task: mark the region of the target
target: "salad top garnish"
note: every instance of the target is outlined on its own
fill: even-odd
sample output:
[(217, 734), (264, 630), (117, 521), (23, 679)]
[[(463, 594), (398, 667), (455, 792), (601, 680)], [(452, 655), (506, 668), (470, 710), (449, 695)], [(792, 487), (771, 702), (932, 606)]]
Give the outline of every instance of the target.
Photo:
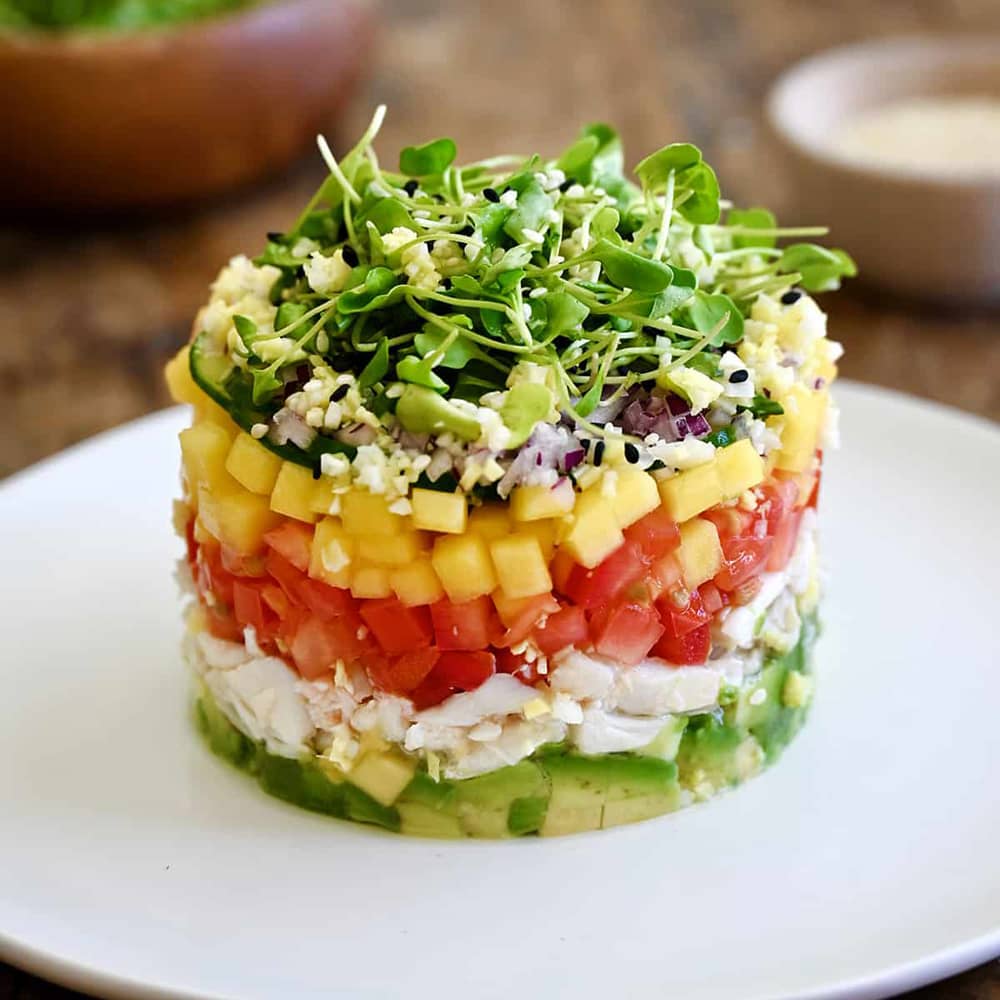
[[(527, 476), (562, 478), (579, 465), (597, 464), (610, 437), (641, 468), (670, 466), (670, 448), (691, 440), (716, 447), (752, 434), (752, 425), (781, 412), (743, 347), (754, 307), (816, 309), (807, 293), (835, 288), (856, 270), (846, 252), (800, 241), (826, 230), (781, 228), (765, 208), (738, 210), (721, 200), (715, 174), (692, 144), (672, 143), (644, 158), (627, 179), (619, 138), (607, 125), (589, 125), (557, 160), (504, 155), (459, 167), (454, 142), (447, 137), (402, 150), (397, 170), (383, 170), (372, 145), (385, 111), (380, 107), (359, 143), (338, 161), (322, 138), (318, 142), (330, 174), (288, 232), (272, 233), (256, 259), (234, 258), (213, 286), (213, 297), (199, 315), (190, 357), (193, 377), (245, 430), (285, 458), (337, 476), (350, 464), (390, 466), (366, 485), (385, 493), (385, 478), (505, 495)], [(792, 353), (779, 362), (793, 369), (806, 363)], [(759, 361), (759, 337), (749, 347)]]

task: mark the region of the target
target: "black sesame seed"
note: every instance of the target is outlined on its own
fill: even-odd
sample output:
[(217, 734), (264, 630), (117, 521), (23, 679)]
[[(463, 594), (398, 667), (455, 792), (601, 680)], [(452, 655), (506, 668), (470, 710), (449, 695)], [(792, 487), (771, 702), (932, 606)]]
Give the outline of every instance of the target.
[(571, 178), (567, 178), (563, 183), (559, 185), (559, 191), (565, 192), (576, 182)]
[(414, 179), (410, 179), (404, 184), (403, 189), (411, 198), (418, 188), (418, 181)]
[(346, 395), (350, 388), (348, 384), (342, 384), (336, 388), (331, 397), (333, 402), (340, 402)]
[(312, 470), (312, 476), (314, 480), (319, 480), (321, 477), (321, 467), (318, 463)]
[(802, 295), (802, 292), (798, 290), (789, 290), (782, 295), (780, 300), (783, 305), (792, 305), (800, 299)]
[(284, 234), (281, 232), (272, 231), (267, 233), (267, 237), (268, 241), (273, 242), (280, 242), (284, 238)]
[(594, 445), (592, 457), (593, 466), (600, 466), (602, 462), (605, 448), (605, 444), (603, 441), (597, 440)]
[(450, 277), (444, 277), (442, 280), (442, 287), (446, 290), (450, 290), (452, 286), (452, 282)]
[(747, 381), (749, 377), (749, 373), (746, 369), (734, 371), (730, 374), (728, 379), (730, 383), (741, 383)]
[(632, 463), (637, 463), (640, 457), (638, 447), (631, 443), (626, 443), (624, 447), (624, 456), (627, 462)]
[(499, 195), (495, 189), (491, 187), (488, 187), (483, 190), (483, 195), (486, 200), (492, 203), (496, 203), (500, 201)]
[(349, 245), (345, 245), (342, 249), (342, 258), (347, 265), (351, 267), (357, 266), (358, 262), (358, 257), (354, 248)]
[(432, 240), (425, 241), (425, 245), (430, 252), (434, 249), (434, 241)]

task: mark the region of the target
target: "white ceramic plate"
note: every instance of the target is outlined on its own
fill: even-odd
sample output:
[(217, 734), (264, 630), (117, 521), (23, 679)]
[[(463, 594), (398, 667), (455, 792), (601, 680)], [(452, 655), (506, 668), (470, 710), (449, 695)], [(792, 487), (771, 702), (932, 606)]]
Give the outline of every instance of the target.
[(0, 486), (0, 517), (5, 539), (0, 599), (5, 625), (0, 680), (0, 957), (69, 985), (117, 997), (306, 998), (623, 997), (760, 998), (881, 997), (957, 971), (1000, 953), (1000, 801), (995, 774), (1000, 747), (996, 574), (1000, 561), (995, 506), (1000, 487), (1000, 431), (951, 411), (858, 386), (842, 386), (845, 449), (830, 456), (823, 488), (826, 553), (832, 573), (820, 651), (821, 682), (812, 719), (775, 769), (714, 803), (637, 826), (561, 839), (494, 843), (413, 841), (309, 814), (266, 797), (253, 782), (208, 754), (188, 726), (172, 561), (180, 549), (169, 528), (180, 411), (164, 412), (79, 447)]

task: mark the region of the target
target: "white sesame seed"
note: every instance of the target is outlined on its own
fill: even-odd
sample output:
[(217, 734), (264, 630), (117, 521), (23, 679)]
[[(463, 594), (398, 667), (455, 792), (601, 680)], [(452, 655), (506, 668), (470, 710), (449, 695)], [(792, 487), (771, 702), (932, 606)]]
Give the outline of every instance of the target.
[(529, 298), (534, 299), (540, 298), (546, 294), (547, 290), (546, 288), (541, 286), (533, 289), (529, 292)]
[(532, 243), (540, 244), (544, 242), (544, 236), (536, 230), (526, 228), (522, 229), (522, 234), (525, 240)]
[(255, 423), (251, 428), (250, 432), (252, 437), (259, 440), (260, 439), (267, 435), (269, 429), (267, 424), (261, 423)]
[(514, 207), (517, 202), (517, 193), (513, 190), (506, 190), (500, 197), (500, 202), (509, 207)]
[(566, 191), (566, 195), (568, 198), (577, 199), (582, 198), (585, 194), (585, 190), (581, 184), (574, 184)]

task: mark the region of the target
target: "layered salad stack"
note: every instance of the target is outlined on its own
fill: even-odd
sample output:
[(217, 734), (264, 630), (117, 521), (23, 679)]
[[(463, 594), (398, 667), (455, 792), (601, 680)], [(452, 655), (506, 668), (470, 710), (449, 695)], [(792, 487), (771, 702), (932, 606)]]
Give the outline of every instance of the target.
[(288, 231), (269, 234), (259, 255), (229, 260), (195, 322), (192, 339), (166, 369), (174, 398), (193, 405), (192, 424), (180, 434), (184, 487), (174, 517), (187, 549), (182, 573), (191, 596), (184, 649), (196, 678), (197, 718), (212, 748), (257, 776), (266, 790), (311, 809), (416, 835), (494, 837), (592, 830), (655, 816), (708, 797), (759, 772), (795, 734), (809, 705), (818, 595), (816, 521), (822, 454), (837, 436), (830, 389), (840, 351), (812, 294), (834, 288), (854, 267), (845, 253), (802, 241), (823, 231), (782, 229), (765, 209), (738, 210), (721, 200), (715, 175), (694, 145), (671, 144), (644, 158), (627, 178), (617, 135), (606, 125), (589, 126), (557, 160), (505, 155), (459, 167), (450, 138), (404, 149), (395, 170), (383, 169), (373, 149), (381, 108), (360, 143), (339, 160), (320, 142), (330, 175)]

